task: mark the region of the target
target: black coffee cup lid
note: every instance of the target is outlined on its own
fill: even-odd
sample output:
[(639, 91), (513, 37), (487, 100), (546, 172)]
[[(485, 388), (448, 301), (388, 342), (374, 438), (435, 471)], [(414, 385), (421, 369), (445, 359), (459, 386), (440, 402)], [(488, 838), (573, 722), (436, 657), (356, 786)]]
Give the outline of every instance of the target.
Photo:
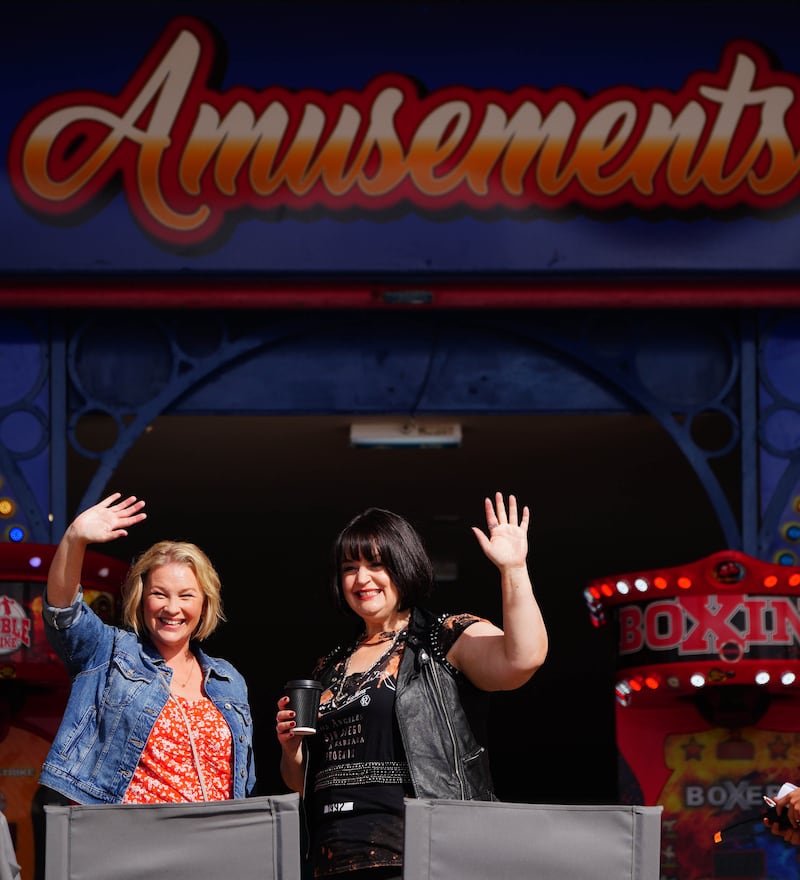
[(301, 688), (307, 688), (322, 689), (322, 683), (316, 680), (310, 679), (296, 679), (287, 681), (284, 686), (286, 689)]

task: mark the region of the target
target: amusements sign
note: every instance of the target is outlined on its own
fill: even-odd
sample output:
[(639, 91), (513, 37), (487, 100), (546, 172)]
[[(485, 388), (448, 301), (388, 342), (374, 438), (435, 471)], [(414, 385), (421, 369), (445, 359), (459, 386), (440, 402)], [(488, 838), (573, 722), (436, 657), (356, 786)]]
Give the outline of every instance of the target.
[[(799, 196), (800, 53), (788, 38), (791, 7), (756, 21), (743, 4), (704, 4), (679, 54), (667, 49), (674, 18), (658, 4), (580, 4), (580, 18), (567, 3), (507, 4), (459, 4), (402, 5), (386, 4), (380, 29), (363, 4), (204, 3), (197, 15), (169, 14), (186, 6), (167, 3), (117, 6), (120, 25), (93, 39), (108, 7), (85, 3), (86, 15), (18, 9), (13, 13), (20, 35), (15, 80), (27, 86), (6, 100), (7, 185), (3, 224), (14, 240), (0, 257), (0, 271), (217, 270), (358, 273), (378, 268), (391, 273), (574, 273), (587, 269), (796, 269), (795, 224), (786, 213)], [(576, 50), (590, 40), (603, 44), (609, 60), (602, 68)], [(741, 231), (747, 229), (752, 247), (740, 248)], [(664, 53), (651, 43), (655, 25)], [(560, 33), (572, 52), (558, 52)]]

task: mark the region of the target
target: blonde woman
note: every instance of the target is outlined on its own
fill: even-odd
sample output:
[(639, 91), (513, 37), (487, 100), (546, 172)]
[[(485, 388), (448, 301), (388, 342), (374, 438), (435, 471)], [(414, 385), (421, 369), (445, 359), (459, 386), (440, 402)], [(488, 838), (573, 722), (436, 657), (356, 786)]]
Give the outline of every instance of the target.
[(42, 612), (49, 641), (66, 666), (73, 685), (60, 727), (42, 769), (40, 783), (74, 802), (83, 804), (209, 801), (248, 797), (255, 793), (252, 722), (245, 680), (229, 662), (206, 655), (198, 645), (224, 620), (218, 574), (205, 554), (192, 543), (163, 541), (152, 546), (134, 561), (123, 588), (123, 629), (105, 624), (83, 601), (80, 579), (85, 552), (89, 544), (109, 542), (128, 535), (127, 529), (146, 518), (143, 500), (114, 493), (79, 515), (66, 530), (50, 565)]

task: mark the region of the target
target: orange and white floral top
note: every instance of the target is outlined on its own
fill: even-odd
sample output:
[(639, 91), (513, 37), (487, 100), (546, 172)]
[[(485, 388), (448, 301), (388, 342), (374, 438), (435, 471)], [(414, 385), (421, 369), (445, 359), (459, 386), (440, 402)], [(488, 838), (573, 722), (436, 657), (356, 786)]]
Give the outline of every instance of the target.
[(175, 696), (169, 699), (156, 721), (122, 802), (146, 804), (204, 801), (204, 794), (192, 747), (193, 742), (209, 802), (232, 798), (232, 737), (225, 719), (210, 699), (190, 700)]

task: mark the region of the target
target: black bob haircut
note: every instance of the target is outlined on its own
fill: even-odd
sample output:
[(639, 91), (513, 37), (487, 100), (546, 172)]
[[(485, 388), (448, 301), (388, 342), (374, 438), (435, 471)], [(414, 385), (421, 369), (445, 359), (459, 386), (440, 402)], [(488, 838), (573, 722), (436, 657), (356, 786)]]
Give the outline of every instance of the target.
[(379, 561), (386, 569), (399, 594), (399, 610), (405, 610), (427, 599), (431, 594), (434, 583), (433, 567), (420, 536), (407, 520), (391, 511), (372, 507), (355, 516), (342, 530), (334, 543), (331, 560), (330, 595), (334, 607), (341, 612), (356, 616), (344, 598), (341, 577), (342, 565), (346, 559), (357, 560), (363, 558), (371, 562)]

